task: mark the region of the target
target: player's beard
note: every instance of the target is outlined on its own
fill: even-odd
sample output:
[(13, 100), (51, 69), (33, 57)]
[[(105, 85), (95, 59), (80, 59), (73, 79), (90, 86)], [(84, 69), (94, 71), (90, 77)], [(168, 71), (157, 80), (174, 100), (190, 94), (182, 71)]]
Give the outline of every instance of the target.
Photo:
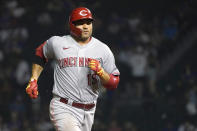
[(92, 31), (89, 31), (87, 34), (83, 32), (82, 32), (80, 37), (79, 38), (80, 41), (85, 41), (89, 39), (92, 35)]

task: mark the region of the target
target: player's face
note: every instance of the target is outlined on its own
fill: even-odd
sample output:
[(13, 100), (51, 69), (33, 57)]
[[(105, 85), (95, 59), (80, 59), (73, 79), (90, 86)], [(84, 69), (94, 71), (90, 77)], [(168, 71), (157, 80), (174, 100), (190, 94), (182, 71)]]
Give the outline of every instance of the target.
[(88, 19), (82, 19), (84, 20), (80, 20), (75, 22), (74, 23), (77, 29), (78, 27), (82, 32), (80, 37), (82, 37), (79, 39), (86, 40), (92, 35), (92, 31), (93, 27), (92, 24), (92, 20)]

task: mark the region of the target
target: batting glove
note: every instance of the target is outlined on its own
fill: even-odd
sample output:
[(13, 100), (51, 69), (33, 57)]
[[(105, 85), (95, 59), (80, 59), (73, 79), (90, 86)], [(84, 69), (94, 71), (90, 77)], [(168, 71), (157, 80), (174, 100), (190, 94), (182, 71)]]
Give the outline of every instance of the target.
[(31, 79), (28, 84), (26, 90), (26, 92), (32, 99), (36, 99), (38, 96), (38, 89), (37, 80), (35, 79)]
[(90, 59), (89, 62), (89, 66), (88, 67), (95, 72), (98, 76), (102, 76), (104, 71), (102, 67), (101, 66), (100, 62), (98, 60), (94, 59)]

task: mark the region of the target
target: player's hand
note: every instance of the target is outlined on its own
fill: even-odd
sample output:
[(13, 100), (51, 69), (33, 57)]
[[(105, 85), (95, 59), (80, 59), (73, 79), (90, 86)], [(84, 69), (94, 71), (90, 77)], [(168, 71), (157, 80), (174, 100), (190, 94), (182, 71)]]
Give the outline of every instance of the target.
[(37, 80), (35, 79), (31, 79), (33, 80), (30, 80), (26, 88), (26, 92), (32, 99), (36, 99), (38, 96), (38, 89)]
[(100, 62), (98, 60), (94, 59), (89, 59), (89, 63), (88, 67), (96, 73), (97, 75), (102, 76), (104, 71), (102, 67), (101, 66)]

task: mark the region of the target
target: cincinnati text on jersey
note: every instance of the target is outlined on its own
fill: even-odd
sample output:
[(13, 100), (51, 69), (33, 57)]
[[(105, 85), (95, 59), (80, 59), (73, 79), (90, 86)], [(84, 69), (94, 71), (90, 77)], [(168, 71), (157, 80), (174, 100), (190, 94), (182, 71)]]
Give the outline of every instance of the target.
[[(66, 58), (58, 59), (58, 64), (60, 68), (61, 69), (67, 67), (88, 67), (89, 61), (89, 59), (93, 59), (92, 58), (80, 57), (68, 57)], [(99, 60), (101, 64), (102, 67), (102, 62), (103, 64), (102, 59), (103, 58), (93, 58), (95, 59)]]

